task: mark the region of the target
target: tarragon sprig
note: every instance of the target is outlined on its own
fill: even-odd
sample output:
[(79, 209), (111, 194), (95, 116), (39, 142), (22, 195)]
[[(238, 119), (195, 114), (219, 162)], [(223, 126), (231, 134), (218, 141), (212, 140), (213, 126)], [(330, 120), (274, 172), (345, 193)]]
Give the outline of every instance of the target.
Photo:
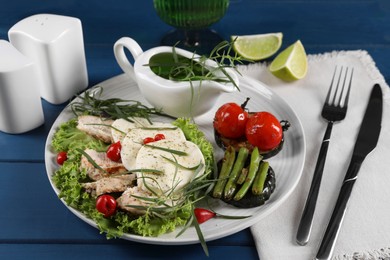
[(119, 98), (113, 98), (103, 99), (102, 96), (103, 92), (103, 88), (99, 86), (88, 90), (82, 95), (78, 95), (74, 101), (70, 103), (71, 110), (76, 116), (83, 115), (92, 115), (101, 117), (105, 118), (118, 119), (122, 118), (127, 120), (133, 122), (132, 117), (139, 117), (146, 118), (150, 123), (150, 116), (154, 114), (166, 116), (160, 109), (152, 108), (146, 106), (139, 101), (133, 100), (127, 100)]

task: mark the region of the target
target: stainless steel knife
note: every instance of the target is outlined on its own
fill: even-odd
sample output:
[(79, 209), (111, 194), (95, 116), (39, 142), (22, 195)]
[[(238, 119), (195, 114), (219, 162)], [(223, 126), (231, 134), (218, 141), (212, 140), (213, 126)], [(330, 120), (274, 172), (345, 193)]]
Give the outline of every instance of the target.
[(365, 158), (376, 146), (379, 138), (381, 127), (383, 101), (381, 88), (379, 84), (375, 84), (371, 93), (369, 101), (357, 138), (350, 163), (341, 187), (339, 195), (329, 222), (316, 256), (316, 259), (330, 259), (332, 255), (335, 243), (343, 220), (345, 215), (347, 203), (351, 194), (353, 186), (356, 180), (360, 168)]

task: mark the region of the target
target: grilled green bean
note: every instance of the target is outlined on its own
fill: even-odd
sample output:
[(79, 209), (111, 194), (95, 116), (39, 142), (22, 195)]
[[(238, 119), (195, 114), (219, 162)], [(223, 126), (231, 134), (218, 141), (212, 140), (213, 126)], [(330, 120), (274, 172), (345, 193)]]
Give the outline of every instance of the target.
[(251, 157), (250, 164), (248, 174), (245, 180), (245, 181), (241, 187), (235, 195), (233, 199), (237, 201), (243, 198), (249, 189), (252, 184), (254, 180), (259, 167), (259, 165), (262, 159), (262, 157), (259, 153), (259, 151), (257, 147), (256, 146), (251, 155)]
[(265, 161), (262, 161), (260, 164), (259, 168), (252, 186), (252, 193), (255, 195), (260, 195), (263, 191), (264, 185), (267, 175), (269, 167), (269, 163)]
[(233, 147), (228, 147), (225, 153), (220, 173), (219, 174), (218, 179), (213, 191), (213, 197), (217, 198), (221, 198), (224, 188), (229, 177), (229, 175), (232, 169), (235, 159), (235, 151)]
[(240, 173), (242, 170), (244, 166), (249, 153), (249, 150), (245, 147), (241, 147), (239, 151), (235, 162), (233, 168), (231, 172), (228, 180), (224, 189), (224, 198), (228, 200), (232, 198), (237, 188), (237, 184), (236, 182), (238, 178)]
[(241, 172), (237, 180), (237, 184), (241, 185), (242, 184), (243, 184), (248, 174), (248, 168), (243, 168), (241, 171)]

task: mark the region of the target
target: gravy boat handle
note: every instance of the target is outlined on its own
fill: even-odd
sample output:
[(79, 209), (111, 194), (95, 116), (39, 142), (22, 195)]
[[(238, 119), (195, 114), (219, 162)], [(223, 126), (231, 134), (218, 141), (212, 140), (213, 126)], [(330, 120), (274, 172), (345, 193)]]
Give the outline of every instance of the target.
[(136, 41), (129, 37), (123, 37), (121, 38), (115, 42), (114, 47), (114, 54), (118, 64), (125, 73), (129, 75), (135, 80), (136, 80), (133, 67), (129, 60), (127, 59), (124, 48), (128, 49), (132, 55), (135, 61), (143, 52), (142, 48), (139, 45)]

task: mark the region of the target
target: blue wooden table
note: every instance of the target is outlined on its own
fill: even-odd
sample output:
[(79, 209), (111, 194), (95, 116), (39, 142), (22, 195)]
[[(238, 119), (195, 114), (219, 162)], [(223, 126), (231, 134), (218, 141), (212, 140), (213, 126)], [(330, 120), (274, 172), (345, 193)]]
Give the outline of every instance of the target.
[[(15, 135), (0, 133), (0, 259), (112, 259), (132, 259), (155, 258), (178, 259), (199, 259), (206, 258), (200, 245), (162, 246), (137, 243), (119, 239), (113, 240), (106, 240), (105, 236), (76, 217), (58, 199), (52, 189), (46, 175), (44, 159), (44, 143), (52, 124), (65, 105), (52, 105), (42, 100), (45, 114), (45, 125), (25, 134)], [(336, 50), (350, 50), (363, 49), (368, 51), (386, 80), (390, 80), (390, 0), (303, 0), (299, 1), (285, 0), (232, 0), (226, 16), (212, 27), (226, 40), (231, 35), (255, 34), (273, 32), (284, 32), (283, 48), (300, 38), (309, 54), (313, 54)], [(148, 49), (159, 45), (161, 37), (172, 28), (161, 21), (155, 12), (151, 0), (138, 1), (126, 0), (109, 1), (75, 0), (63, 1), (27, 0), (1, 1), (0, 16), (0, 39), (8, 39), (7, 34), (10, 27), (20, 20), (33, 14), (48, 13), (77, 17), (82, 21), (90, 86), (122, 73), (114, 58), (112, 48), (115, 41), (123, 36), (131, 36), (139, 42), (143, 49)], [(258, 255), (249, 228), (233, 235), (208, 243), (211, 259), (257, 259)]]

